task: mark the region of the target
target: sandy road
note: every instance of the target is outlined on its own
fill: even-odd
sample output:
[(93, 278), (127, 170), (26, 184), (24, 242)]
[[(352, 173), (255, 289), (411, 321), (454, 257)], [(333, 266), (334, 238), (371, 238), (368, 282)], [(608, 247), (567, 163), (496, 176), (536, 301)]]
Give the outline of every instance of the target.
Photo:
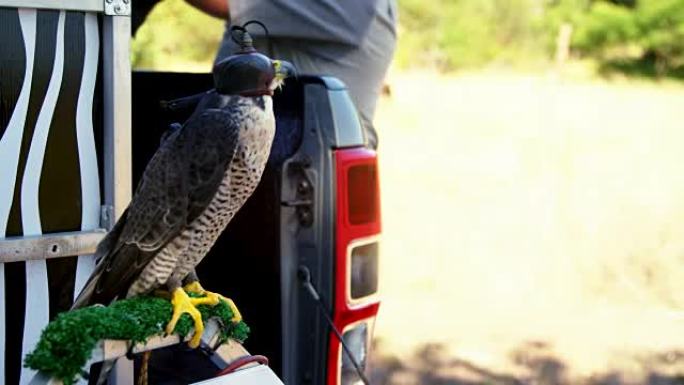
[[(406, 358), (431, 341), (444, 345), (440, 358), (464, 360), (482, 370), (510, 375), (512, 380), (557, 383), (619, 378), (617, 383), (674, 381), (684, 343), (684, 247), (684, 86), (590, 82), (563, 82), (543, 76), (480, 74), (456, 77), (442, 77), (425, 73), (398, 74), (392, 79), (393, 97), (381, 102), (377, 118), (381, 139), (381, 168), (384, 220), (381, 271), (384, 302), (375, 331), (385, 355)], [(483, 383), (497, 378), (445, 365), (444, 383)], [(385, 383), (438, 383), (402, 368)], [(540, 380), (542, 370), (529, 363), (542, 356), (560, 366), (553, 376)]]

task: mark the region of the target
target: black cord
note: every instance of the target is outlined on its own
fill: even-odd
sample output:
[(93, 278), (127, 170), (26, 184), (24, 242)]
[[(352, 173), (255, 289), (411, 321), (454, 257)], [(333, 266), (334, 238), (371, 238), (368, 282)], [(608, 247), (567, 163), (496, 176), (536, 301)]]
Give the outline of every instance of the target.
[(331, 317), (327, 312), (325, 304), (317, 291), (311, 282), (311, 277), (309, 269), (304, 266), (300, 266), (298, 270), (298, 276), (302, 284), (315, 301), (325, 318), (331, 329), (338, 339), (364, 385), (370, 385), (370, 383), (345, 341), (341, 333), (334, 324), (334, 323)]
[(269, 31), (268, 30), (264, 23), (261, 22), (257, 20), (251, 20), (243, 24), (242, 28), (246, 30), (249, 25), (254, 24), (261, 26), (265, 33), (266, 38), (269, 39), (270, 39)]
[[(232, 26), (230, 30), (230, 35), (232, 40), (242, 49), (244, 46), (244, 42), (243, 38), (245, 33), (248, 33), (247, 28), (250, 25), (255, 24), (260, 26), (264, 30), (267, 46), (268, 56), (272, 58), (273, 56), (273, 48), (271, 39), (269, 31), (265, 24), (257, 20), (250, 20), (245, 23), (241, 26), (237, 25)], [(238, 40), (234, 33), (236, 31), (240, 31), (242, 34)]]
[(232, 25), (230, 29), (230, 36), (234, 43), (235, 43), (241, 48), (242, 48), (244, 44), (242, 40), (242, 36), (241, 35), (239, 40), (235, 35), (235, 31), (239, 31), (243, 34), (247, 31), (244, 27), (236, 25)]
[(265, 24), (257, 20), (251, 20), (242, 25), (246, 32), (246, 30), (249, 25), (254, 24), (261, 26), (264, 31), (265, 35), (268, 53), (268, 56), (272, 58), (274, 57), (274, 55), (272, 43), (269, 32)]

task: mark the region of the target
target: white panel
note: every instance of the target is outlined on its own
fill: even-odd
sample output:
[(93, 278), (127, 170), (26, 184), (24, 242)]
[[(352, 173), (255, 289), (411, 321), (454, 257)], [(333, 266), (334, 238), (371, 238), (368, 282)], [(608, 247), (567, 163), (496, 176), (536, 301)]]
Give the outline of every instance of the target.
[[(82, 208), (81, 230), (92, 230), (99, 227), (100, 211), (100, 201), (99, 180), (96, 150), (94, 136), (94, 128), (92, 120), (93, 98), (97, 72), (99, 47), (99, 33), (96, 14), (89, 13), (85, 15), (85, 51), (83, 72), (77, 105), (76, 124), (81, 182)], [(95, 262), (92, 255), (78, 257), (75, 281), (74, 300), (80, 292), (95, 267)]]
[[(22, 182), (21, 197), (22, 224), (25, 235), (38, 235), (42, 233), (39, 209), (39, 187), (45, 151), (49, 130), (62, 82), (64, 55), (64, 34), (65, 12), (60, 10), (56, 38), (55, 59), (52, 73), (44, 101), (38, 116)], [(26, 313), (22, 349), (22, 357), (32, 350), (39, 339), (41, 330), (49, 322), (49, 293), (46, 261), (42, 260), (26, 261)], [(20, 385), (27, 384), (36, 372), (26, 368), (22, 368)]]
[(26, 53), (26, 66), (23, 84), (14, 110), (4, 134), (0, 140), (0, 161), (2, 165), (0, 169), (0, 235), (4, 237), (13, 199), (21, 140), (23, 134), (29, 100), (33, 69), (36, 27), (36, 10), (18, 9)]
[(223, 376), (195, 383), (192, 385), (274, 385), (283, 385), (283, 383), (268, 366), (262, 365), (257, 366), (237, 371), (228, 375)]
[[(135, 385), (134, 370), (134, 362), (125, 357), (121, 357), (113, 363), (113, 368), (108, 378), (109, 384), (118, 385)], [(103, 368), (107, 363), (106, 361), (103, 365)]]
[[(19, 16), (25, 48), (26, 60), (26, 65), (23, 83), (13, 114), (10, 119), (4, 135), (0, 140), (0, 161), (3, 165), (0, 169), (0, 238), (4, 238), (6, 234), (6, 229), (15, 186), (20, 144), (24, 128), (30, 92), (32, 77), (35, 45), (36, 23), (36, 10), (19, 9)], [(5, 378), (5, 293), (5, 282), (4, 265), (0, 263), (0, 380)]]

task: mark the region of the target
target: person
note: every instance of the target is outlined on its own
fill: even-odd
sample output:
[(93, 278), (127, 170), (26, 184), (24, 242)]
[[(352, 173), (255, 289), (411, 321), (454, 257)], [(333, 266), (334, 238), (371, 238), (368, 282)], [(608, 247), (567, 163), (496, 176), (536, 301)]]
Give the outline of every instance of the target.
[(256, 48), (264, 53), (292, 62), (301, 74), (331, 75), (340, 79), (346, 84), (357, 109), (366, 134), (367, 146), (377, 149), (378, 137), (373, 125), (373, 118), (385, 75), (391, 62), (396, 44), (397, 5), (396, 0), (185, 0), (191, 5), (209, 14), (226, 20), (226, 29), (216, 60), (220, 60), (237, 51), (238, 47), (230, 38), (230, 25), (241, 25), (251, 20), (257, 20), (267, 25), (270, 43), (266, 41), (264, 34), (256, 24), (248, 30), (254, 38)]

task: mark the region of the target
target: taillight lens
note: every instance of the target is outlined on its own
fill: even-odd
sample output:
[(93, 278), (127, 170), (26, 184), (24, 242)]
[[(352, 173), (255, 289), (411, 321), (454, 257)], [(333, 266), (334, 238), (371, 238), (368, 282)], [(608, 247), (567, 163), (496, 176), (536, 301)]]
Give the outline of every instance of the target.
[(349, 264), (350, 268), (349, 276), (350, 282), (350, 300), (355, 301), (373, 295), (378, 291), (378, 258), (379, 244), (376, 240), (369, 243), (357, 245), (351, 247)]
[[(337, 328), (343, 331), (343, 338), (350, 348), (354, 357), (365, 371), (367, 361), (373, 324), (379, 308), (378, 293), (378, 266), (379, 236), (381, 229), (381, 222), (377, 157), (374, 151), (362, 148), (337, 150), (335, 154), (336, 176), (337, 187), (336, 192), (337, 205), (336, 220), (336, 247), (334, 316), (333, 320)], [(354, 385), (362, 383), (353, 365), (334, 335), (331, 332), (328, 365), (328, 385)]]
[(374, 162), (369, 164), (360, 164), (349, 167), (347, 171), (348, 188), (347, 193), (349, 222), (353, 225), (358, 225), (372, 223), (378, 220), (379, 211), (377, 176), (377, 166)]
[[(370, 341), (370, 333), (367, 321), (362, 323), (355, 325), (344, 332), (343, 339), (351, 351), (353, 357), (361, 369), (365, 372), (368, 359), (368, 353)], [(362, 381), (348, 355), (341, 352), (341, 376), (340, 385), (363, 385)]]

